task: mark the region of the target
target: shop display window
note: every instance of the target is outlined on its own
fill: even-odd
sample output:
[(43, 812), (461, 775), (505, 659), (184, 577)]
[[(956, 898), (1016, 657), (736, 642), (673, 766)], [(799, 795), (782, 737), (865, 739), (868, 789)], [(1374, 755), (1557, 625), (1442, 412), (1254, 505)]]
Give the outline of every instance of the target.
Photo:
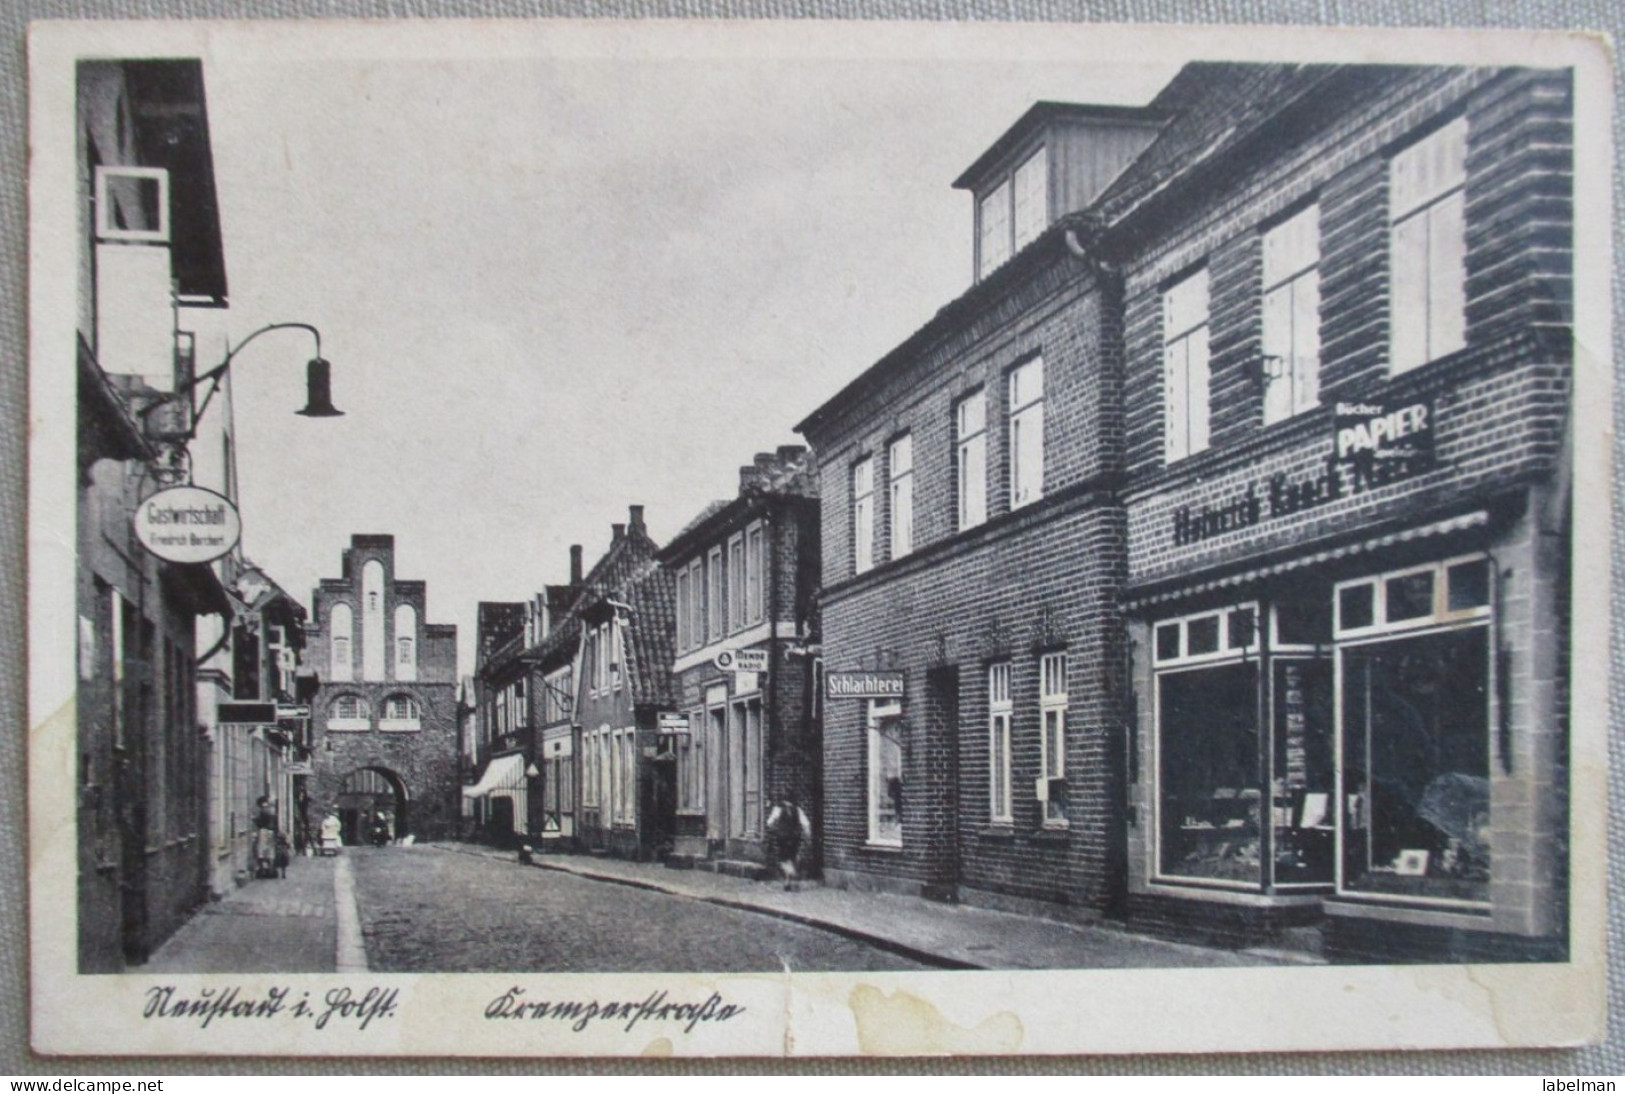
[(902, 846), (903, 780), (903, 758), (901, 704), (894, 700), (870, 700), (868, 713), (869, 763), (869, 843), (885, 846)]
[(1255, 886), (1261, 881), (1260, 822), (1261, 793), (1258, 745), (1258, 665), (1252, 661), (1161, 673), (1158, 680), (1160, 846), (1159, 873), (1167, 877), (1243, 883)]
[(1341, 888), (1350, 893), (1478, 904), (1488, 900), (1491, 864), (1490, 807), (1490, 739), (1493, 691), (1490, 617), (1491, 575), (1488, 560), (1472, 557), (1352, 583), (1347, 587), (1369, 591), (1373, 601), (1373, 622), (1352, 628), (1347, 617), (1339, 620), (1341, 686), (1344, 833)]
[(1333, 760), (1333, 677), (1330, 660), (1301, 657), (1276, 657), (1272, 662), (1273, 751), (1272, 762), (1273, 881), (1278, 885), (1330, 885), (1333, 880), (1336, 817)]

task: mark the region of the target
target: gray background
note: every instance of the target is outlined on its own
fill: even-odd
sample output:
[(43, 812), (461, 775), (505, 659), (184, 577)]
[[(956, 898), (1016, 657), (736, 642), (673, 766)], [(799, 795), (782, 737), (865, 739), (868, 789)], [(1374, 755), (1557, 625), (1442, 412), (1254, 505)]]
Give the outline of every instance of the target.
[[(13, 729), (0, 734), (0, 832), (15, 834), (0, 840), (0, 1075), (291, 1074), (625, 1073), (706, 1074), (975, 1072), (1145, 1074), (1232, 1073), (1282, 1074), (1381, 1073), (1580, 1075), (1625, 1074), (1625, 905), (1611, 900), (1608, 917), (1610, 1017), (1607, 1040), (1598, 1047), (1569, 1051), (1295, 1054), (1007, 1059), (999, 1061), (651, 1061), (333, 1060), (39, 1058), (28, 1050), (25, 797), (26, 732), (25, 583), (26, 443), (26, 24), (37, 18), (417, 17), (500, 16), (863, 18), (1212, 23), (1286, 23), (1329, 25), (1581, 28), (1606, 32), (1619, 41), (1625, 9), (1617, 0), (1446, 0), (1436, 3), (1403, 0), (1077, 0), (686, 0), (558, 0), (530, 3), (519, 0), (256, 0), (27, 0), (0, 5), (0, 328), (0, 508), (10, 516), (0, 528), (0, 718)], [(1621, 815), (1625, 810), (1625, 769), (1618, 734), (1610, 732), (1610, 876), (1625, 868)], [(1615, 589), (1625, 577), (1625, 513), (1617, 480), (1614, 489)], [(1620, 332), (1625, 330), (1616, 278), (1613, 287), (1616, 375), (1615, 436), (1625, 422), (1625, 401), (1619, 391)], [(1611, 709), (1617, 713), (1625, 696), (1625, 672), (1617, 641), (1612, 641)], [(1615, 88), (1615, 205), (1621, 205), (1622, 98)], [(1622, 632), (1621, 600), (1615, 596), (1610, 637)], [(1615, 250), (1625, 255), (1625, 241), (1615, 227)]]

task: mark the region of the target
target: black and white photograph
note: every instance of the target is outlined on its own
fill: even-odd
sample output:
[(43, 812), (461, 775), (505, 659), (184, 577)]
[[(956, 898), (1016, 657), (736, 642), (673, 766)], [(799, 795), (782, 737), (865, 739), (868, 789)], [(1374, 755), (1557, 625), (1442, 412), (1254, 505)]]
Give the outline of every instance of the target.
[(39, 1052), (303, 1055), (913, 1055), (1581, 1045), (1603, 1036), (1607, 707), (1610, 53), (1584, 35), (939, 24), (563, 22), (41, 23), (30, 34), (30, 828), (33, 1047)]

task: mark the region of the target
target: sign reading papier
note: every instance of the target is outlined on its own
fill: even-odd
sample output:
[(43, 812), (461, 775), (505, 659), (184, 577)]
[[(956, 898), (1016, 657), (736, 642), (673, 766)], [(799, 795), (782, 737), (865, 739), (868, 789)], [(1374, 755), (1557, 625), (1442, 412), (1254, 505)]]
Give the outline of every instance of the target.
[(826, 694), (829, 699), (855, 698), (862, 699), (876, 699), (903, 698), (905, 691), (905, 678), (903, 670), (877, 670), (873, 671), (831, 671), (826, 674)]
[(187, 485), (160, 490), (139, 504), (133, 514), (134, 530), (139, 540), (148, 551), (164, 561), (188, 564), (212, 562), (230, 552), (240, 540), (241, 520), (235, 505), (227, 498), (207, 488)]

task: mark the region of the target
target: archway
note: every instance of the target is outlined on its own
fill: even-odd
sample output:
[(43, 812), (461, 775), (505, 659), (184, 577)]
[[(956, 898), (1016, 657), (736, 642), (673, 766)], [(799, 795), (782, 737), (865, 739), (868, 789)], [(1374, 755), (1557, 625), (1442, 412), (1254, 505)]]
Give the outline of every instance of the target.
[(362, 767), (352, 771), (343, 778), (334, 805), (341, 819), (343, 841), (353, 846), (366, 841), (369, 821), (379, 816), (383, 818), (391, 839), (398, 839), (408, 834), (408, 815), (409, 797), (405, 783), (396, 772), (382, 767)]

